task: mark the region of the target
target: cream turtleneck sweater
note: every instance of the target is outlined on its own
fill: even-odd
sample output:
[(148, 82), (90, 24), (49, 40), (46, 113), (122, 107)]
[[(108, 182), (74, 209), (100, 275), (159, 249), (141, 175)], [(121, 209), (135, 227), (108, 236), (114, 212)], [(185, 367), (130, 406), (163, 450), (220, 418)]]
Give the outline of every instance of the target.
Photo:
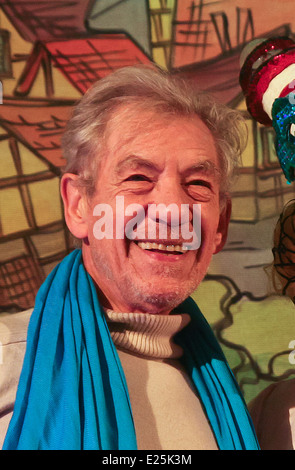
[(138, 449), (143, 450), (198, 450), (217, 449), (215, 439), (199, 399), (194, 391), (194, 387), (179, 361), (182, 354), (182, 348), (173, 341), (174, 335), (189, 323), (190, 318), (188, 314), (170, 315), (156, 315), (136, 313), (118, 313), (106, 309), (106, 317), (113, 341), (117, 349), (125, 375), (129, 392), (136, 432)]

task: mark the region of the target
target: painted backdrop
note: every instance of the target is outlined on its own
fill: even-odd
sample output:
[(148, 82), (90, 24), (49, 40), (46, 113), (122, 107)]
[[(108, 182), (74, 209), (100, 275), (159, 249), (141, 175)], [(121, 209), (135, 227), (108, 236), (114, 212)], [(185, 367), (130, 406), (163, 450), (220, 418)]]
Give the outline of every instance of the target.
[(64, 162), (60, 147), (60, 139), (73, 104), (93, 83), (119, 67), (153, 61), (175, 73), (195, 81), (201, 89), (209, 91), (220, 100), (244, 114), (249, 128), (249, 142), (243, 157), (243, 168), (233, 191), (233, 210), (228, 241), (222, 253), (215, 255), (207, 276), (194, 296), (222, 345), (247, 401), (273, 381), (295, 377), (291, 342), (295, 340), (295, 311), (293, 303), (287, 298), (275, 294), (268, 275), (268, 267), (272, 261), (271, 251), (274, 226), (285, 203), (294, 197), (294, 184), (287, 185), (275, 155), (272, 129), (265, 128), (250, 120), (239, 85), (239, 56), (244, 44), (254, 38), (281, 35), (294, 36), (294, 0), (227, 0), (222, 1), (192, 0), (0, 0), (0, 75), (4, 96), (0, 109), (0, 197), (1, 211), (0, 234), (0, 311), (12, 313), (32, 307), (37, 289), (48, 273), (73, 248), (64, 222), (59, 189), (59, 175)]

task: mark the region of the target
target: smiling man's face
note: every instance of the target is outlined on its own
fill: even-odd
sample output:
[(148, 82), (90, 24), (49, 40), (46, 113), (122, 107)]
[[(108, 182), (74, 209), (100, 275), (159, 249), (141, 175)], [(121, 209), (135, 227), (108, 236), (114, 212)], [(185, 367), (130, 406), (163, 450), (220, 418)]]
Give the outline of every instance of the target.
[[(101, 161), (94, 195), (88, 200), (87, 219), (87, 243), (83, 243), (83, 258), (85, 267), (98, 286), (98, 293), (103, 305), (118, 311), (167, 314), (194, 291), (205, 275), (213, 253), (219, 251), (225, 242), (230, 211), (229, 202), (220, 214), (220, 165), (212, 135), (208, 128), (197, 116), (189, 117), (175, 117), (148, 112), (142, 113), (127, 112), (124, 108), (108, 126), (106, 136), (106, 152)], [(97, 240), (94, 229), (97, 218), (93, 213), (96, 204), (106, 204), (112, 208), (114, 217), (114, 227), (116, 217), (122, 217), (122, 213), (116, 214), (116, 201), (118, 196), (124, 196), (124, 207), (136, 203), (143, 207), (147, 218), (147, 209), (150, 204), (177, 205), (181, 214), (181, 206), (185, 204), (189, 207), (190, 230), (192, 230), (194, 204), (201, 204), (201, 244), (199, 248), (183, 252), (183, 240), (181, 228), (177, 240), (172, 235), (171, 227), (176, 224), (172, 217), (167, 217), (167, 239), (149, 238), (147, 232), (137, 240), (131, 240), (125, 235), (123, 239), (117, 239), (114, 232), (114, 238)], [(124, 216), (125, 227), (132, 217)], [(161, 222), (155, 219), (157, 225)]]

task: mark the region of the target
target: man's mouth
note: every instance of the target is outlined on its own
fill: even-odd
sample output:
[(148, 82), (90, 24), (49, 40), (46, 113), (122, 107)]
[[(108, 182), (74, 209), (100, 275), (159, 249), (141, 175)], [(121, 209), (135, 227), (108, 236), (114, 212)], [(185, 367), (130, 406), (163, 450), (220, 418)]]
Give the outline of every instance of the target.
[(134, 240), (134, 241), (140, 249), (145, 250), (166, 254), (182, 254), (187, 253), (188, 249), (184, 244), (177, 244), (177, 245), (165, 243), (149, 242), (143, 242)]

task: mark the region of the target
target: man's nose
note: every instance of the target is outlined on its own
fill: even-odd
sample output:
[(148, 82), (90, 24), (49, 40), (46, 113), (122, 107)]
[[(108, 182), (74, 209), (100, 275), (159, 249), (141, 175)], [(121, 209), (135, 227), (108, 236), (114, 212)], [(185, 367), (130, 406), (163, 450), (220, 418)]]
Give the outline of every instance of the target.
[[(154, 220), (159, 223), (165, 223), (172, 227), (181, 225), (181, 214), (184, 209), (189, 209), (189, 206), (185, 191), (181, 185), (172, 179), (162, 184), (153, 191), (153, 198), (152, 202), (159, 210), (154, 213), (156, 214), (151, 213)], [(189, 216), (186, 222), (190, 222), (192, 219), (192, 214), (190, 210), (188, 210)]]

